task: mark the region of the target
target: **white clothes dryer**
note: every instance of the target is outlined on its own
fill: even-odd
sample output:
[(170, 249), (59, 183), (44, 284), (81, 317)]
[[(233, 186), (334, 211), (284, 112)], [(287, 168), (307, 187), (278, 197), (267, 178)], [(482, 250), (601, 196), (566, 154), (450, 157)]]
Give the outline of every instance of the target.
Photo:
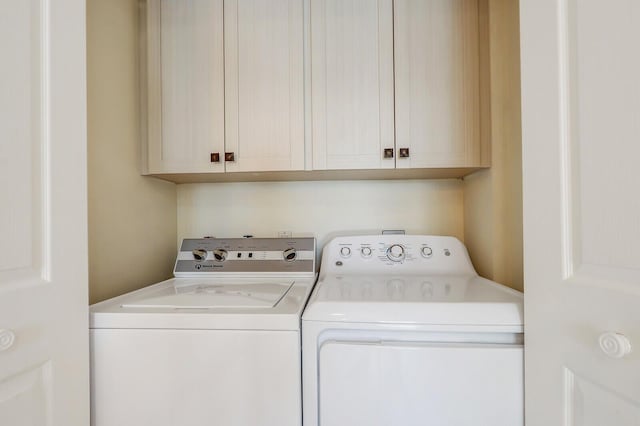
[(319, 279), (303, 315), (303, 426), (335, 426), (356, 425), (379, 426), (522, 426), (523, 420), (523, 294), (476, 275), (463, 243), (452, 237), (397, 235), (337, 237), (324, 247)]
[(93, 426), (193, 426), (214, 425), (237, 426), (301, 426), (301, 354), (300, 317), (315, 280), (315, 238), (274, 238), (214, 239), (184, 239), (175, 265), (174, 278), (90, 307), (91, 367), (91, 420)]

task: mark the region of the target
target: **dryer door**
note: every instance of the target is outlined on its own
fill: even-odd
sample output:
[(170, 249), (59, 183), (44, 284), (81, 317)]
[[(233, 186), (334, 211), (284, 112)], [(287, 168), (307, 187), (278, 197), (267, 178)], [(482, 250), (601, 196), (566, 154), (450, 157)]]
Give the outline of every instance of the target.
[(352, 424), (372, 426), (422, 426), (426, 425), (467, 426), (475, 425), (516, 426), (523, 424), (523, 349), (521, 345), (475, 343), (363, 342), (327, 341), (321, 346), (319, 354), (319, 426), (342, 426)]

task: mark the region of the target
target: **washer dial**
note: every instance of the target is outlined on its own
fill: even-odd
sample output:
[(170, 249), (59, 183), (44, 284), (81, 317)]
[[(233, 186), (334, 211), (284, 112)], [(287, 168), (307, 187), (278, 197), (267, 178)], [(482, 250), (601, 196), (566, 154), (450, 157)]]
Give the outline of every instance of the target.
[(361, 248), (361, 255), (366, 258), (371, 257), (372, 253), (372, 249), (369, 247), (366, 246)]
[(212, 253), (213, 253), (214, 259), (219, 262), (222, 262), (226, 260), (228, 254), (227, 250), (223, 249), (214, 249)]
[(283, 251), (283, 257), (285, 261), (290, 262), (294, 261), (297, 257), (297, 253), (295, 248), (288, 248)]
[(429, 247), (427, 246), (425, 246), (421, 248), (421, 255), (426, 258), (430, 258), (433, 254), (433, 250)]
[(344, 246), (340, 249), (340, 255), (345, 258), (349, 257), (351, 254), (351, 249), (349, 248), (350, 247)]
[(395, 262), (399, 262), (403, 260), (405, 256), (405, 251), (403, 246), (398, 244), (392, 244), (387, 250), (387, 256), (390, 260)]

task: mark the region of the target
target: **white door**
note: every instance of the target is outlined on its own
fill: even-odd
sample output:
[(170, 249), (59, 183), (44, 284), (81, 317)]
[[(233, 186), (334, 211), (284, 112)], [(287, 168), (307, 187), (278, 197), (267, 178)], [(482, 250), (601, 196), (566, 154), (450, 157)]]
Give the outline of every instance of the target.
[(0, 426), (87, 426), (89, 421), (88, 341), (86, 169), (85, 0), (0, 0), (0, 45), (2, 73), (0, 83)]
[(526, 420), (528, 426), (637, 426), (640, 422), (640, 181), (638, 173), (640, 157), (640, 3), (636, 0), (525, 0), (520, 2), (522, 81), (524, 196), (525, 304), (526, 342), (525, 346)]
[(394, 120), (393, 31), (393, 0), (311, 0), (311, 83), (313, 170), (336, 169), (374, 169), (395, 167)]

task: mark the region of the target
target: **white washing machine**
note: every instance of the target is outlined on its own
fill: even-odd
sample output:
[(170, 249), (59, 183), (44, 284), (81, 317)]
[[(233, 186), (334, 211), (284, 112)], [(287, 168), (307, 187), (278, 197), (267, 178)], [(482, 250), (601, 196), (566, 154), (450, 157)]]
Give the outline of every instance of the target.
[(476, 274), (463, 244), (453, 237), (397, 235), (337, 237), (324, 248), (319, 279), (303, 315), (303, 426), (335, 426), (356, 425), (379, 426), (522, 426), (523, 421), (523, 297), (521, 293), (480, 277)]
[(95, 305), (90, 308), (91, 340), (91, 405), (93, 426), (301, 426), (301, 350), (300, 317), (315, 281), (315, 238), (273, 239), (247, 238), (243, 239), (187, 239), (183, 241), (174, 269), (175, 278)]

